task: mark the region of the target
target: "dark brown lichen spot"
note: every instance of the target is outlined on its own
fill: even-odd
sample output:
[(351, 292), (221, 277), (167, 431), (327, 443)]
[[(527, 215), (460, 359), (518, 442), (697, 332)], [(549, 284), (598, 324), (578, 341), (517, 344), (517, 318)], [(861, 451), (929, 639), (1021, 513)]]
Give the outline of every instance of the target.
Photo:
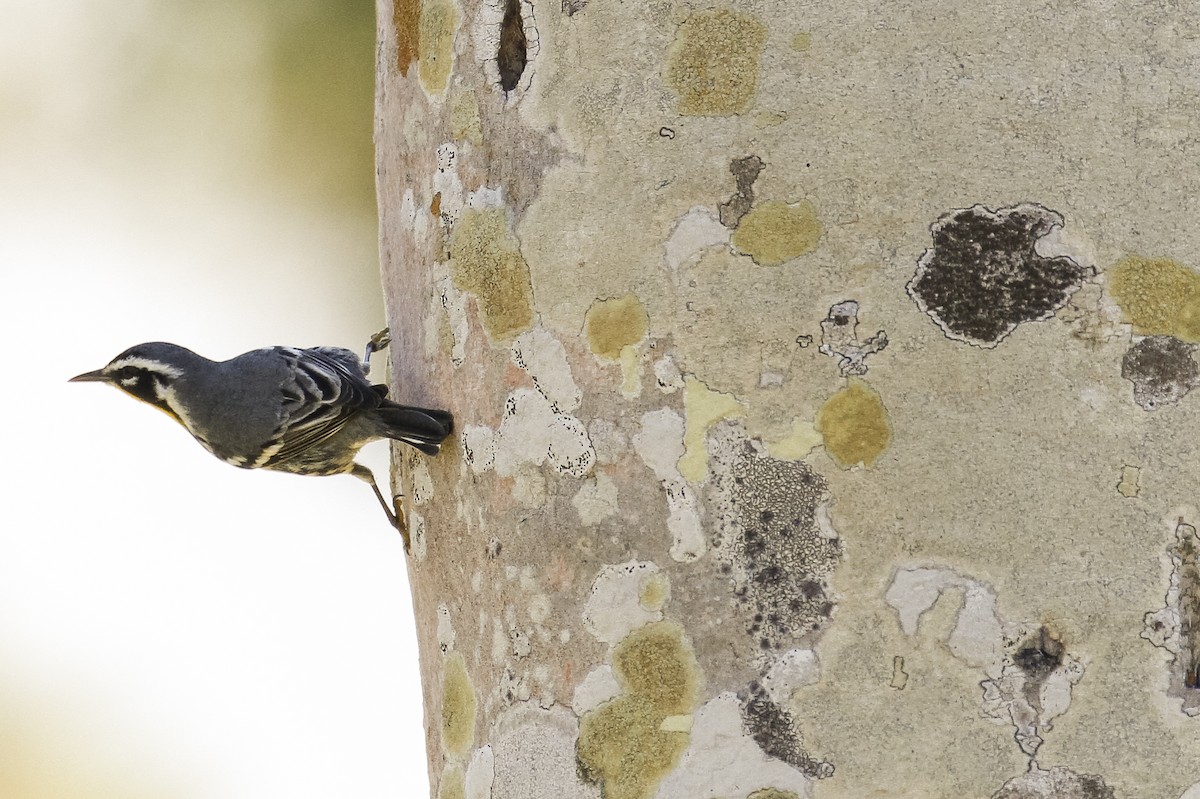
[(1046, 627), (1041, 627), (1035, 635), (1021, 644), (1012, 656), (1014, 664), (1026, 674), (1027, 681), (1042, 682), (1056, 669), (1062, 665), (1065, 649), (1060, 641)]
[(1065, 767), (1055, 767), (1048, 770), (1042, 770), (1034, 766), (1030, 771), (1009, 781), (999, 790), (992, 795), (992, 799), (1045, 799), (1050, 796), (1056, 799), (1115, 799), (1115, 791), (1107, 786), (1101, 776), (1088, 774), (1078, 774)]
[(722, 225), (732, 229), (737, 227), (741, 219), (751, 209), (754, 199), (753, 184), (766, 165), (756, 154), (732, 160), (729, 168), (735, 180), (736, 190), (729, 200), (718, 205), (719, 219)]
[(397, 56), (397, 67), (402, 76), (407, 76), (411, 63), (417, 59), (420, 34), (421, 0), (394, 0), (393, 9), (393, 24), (396, 36)]
[(527, 65), (528, 52), (527, 39), (519, 0), (504, 0), (504, 12), (502, 17), (500, 35), (496, 59), (501, 88), (507, 92), (516, 89)]
[(907, 290), (920, 309), (942, 329), (947, 338), (986, 348), (993, 348), (1021, 323), (1047, 319), (1066, 304), (1070, 297), (1094, 271), (1065, 256), (1043, 257), (1035, 251), (1037, 241), (1064, 223), (1061, 215), (1039, 205), (1026, 203), (993, 211), (981, 205), (946, 213), (931, 226), (933, 246), (922, 255)]
[(1152, 411), (1164, 405), (1177, 403), (1195, 386), (1200, 382), (1200, 367), (1195, 358), (1195, 347), (1172, 336), (1152, 336), (1143, 339), (1129, 349), (1122, 360), (1122, 377), (1132, 382), (1135, 402), (1146, 411)]
[(563, 13), (570, 17), (585, 9), (588, 4), (588, 0), (562, 0), (561, 5)]
[(752, 683), (747, 690), (740, 693), (743, 729), (752, 737), (765, 754), (793, 766), (809, 777), (818, 779), (832, 776), (833, 764), (814, 758), (806, 752), (802, 744), (801, 735), (793, 718), (786, 710), (772, 700), (758, 683)]

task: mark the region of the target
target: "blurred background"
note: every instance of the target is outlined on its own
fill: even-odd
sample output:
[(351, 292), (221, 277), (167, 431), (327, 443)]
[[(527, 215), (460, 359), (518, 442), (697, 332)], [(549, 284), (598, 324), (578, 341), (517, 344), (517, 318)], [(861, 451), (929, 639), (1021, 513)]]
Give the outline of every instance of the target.
[[(69, 376), (99, 367), (132, 343), (167, 339), (217, 359), (271, 344), (361, 346), (384, 322), (378, 275), (372, 151), (374, 7), (368, 0), (0, 0), (0, 265), (0, 319), (6, 351), (0, 378), (5, 441), (0, 510), (0, 798), (206, 799), (419, 797), (427, 794), (420, 689), (404, 553), (367, 487), (350, 477), (310, 478), (234, 469), (212, 457), (168, 418), (106, 386), (66, 384)], [(376, 444), (367, 461), (385, 480), (386, 445)]]

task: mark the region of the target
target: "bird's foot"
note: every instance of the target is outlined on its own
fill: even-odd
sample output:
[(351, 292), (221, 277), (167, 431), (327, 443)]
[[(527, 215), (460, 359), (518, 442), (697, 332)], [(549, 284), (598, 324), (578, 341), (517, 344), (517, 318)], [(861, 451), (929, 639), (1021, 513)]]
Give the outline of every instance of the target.
[(372, 336), (367, 343), (363, 360), (364, 372), (369, 374), (370, 370), (370, 360), (373, 353), (386, 349), (391, 342), (390, 332), (389, 328), (385, 328)]
[(393, 523), (401, 536), (406, 554), (411, 554), (411, 539), (405, 512), (403, 506), (403, 495), (393, 495), (393, 506), (394, 510)]

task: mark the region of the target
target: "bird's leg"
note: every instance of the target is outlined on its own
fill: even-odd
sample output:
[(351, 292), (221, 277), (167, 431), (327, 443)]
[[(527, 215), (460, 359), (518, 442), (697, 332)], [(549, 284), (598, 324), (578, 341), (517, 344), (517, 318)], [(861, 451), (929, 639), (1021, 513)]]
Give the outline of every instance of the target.
[(365, 466), (355, 463), (349, 473), (369, 484), (391, 524), (401, 534), (406, 554), (411, 552), (410, 536), (402, 506), (396, 505), (394, 509), (389, 507), (377, 484), (372, 472)]
[(385, 328), (370, 338), (366, 346), (363, 361), (364, 369), (364, 373), (369, 374), (370, 370), (370, 361), (372, 354), (387, 348), (391, 341), (389, 328)]

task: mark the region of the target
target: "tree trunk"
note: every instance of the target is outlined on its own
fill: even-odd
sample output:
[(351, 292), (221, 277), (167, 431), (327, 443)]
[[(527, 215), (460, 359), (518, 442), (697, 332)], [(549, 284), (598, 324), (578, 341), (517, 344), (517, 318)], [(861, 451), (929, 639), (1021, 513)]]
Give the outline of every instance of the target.
[(413, 543), (410, 567), (422, 654), (430, 771), (440, 798), (771, 799), (814, 796), (1179, 797), (1200, 775), (1197, 630), (1196, 441), (1200, 280), (1190, 261), (1198, 249), (1193, 16), (1151, 3), (1058, 5), (1018, 0), (997, 11), (937, 2), (898, 4), (751, 2), (729, 8), (661, 0), (380, 0), (377, 147), (383, 268), (398, 398), (453, 410), (459, 429), (441, 457), (396, 453)]

